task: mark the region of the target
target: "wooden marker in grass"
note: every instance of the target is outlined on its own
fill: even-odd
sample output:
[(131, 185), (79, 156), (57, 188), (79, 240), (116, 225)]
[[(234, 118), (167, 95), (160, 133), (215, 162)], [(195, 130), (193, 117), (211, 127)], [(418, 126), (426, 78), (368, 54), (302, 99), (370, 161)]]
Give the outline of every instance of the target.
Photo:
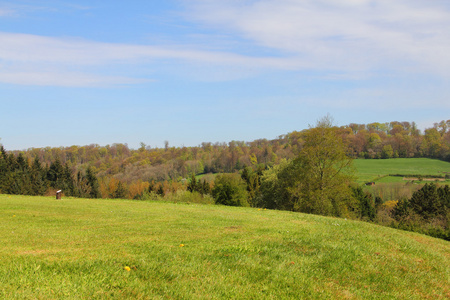
[(57, 200), (61, 200), (62, 192), (62, 190), (58, 190), (56, 193), (56, 198)]

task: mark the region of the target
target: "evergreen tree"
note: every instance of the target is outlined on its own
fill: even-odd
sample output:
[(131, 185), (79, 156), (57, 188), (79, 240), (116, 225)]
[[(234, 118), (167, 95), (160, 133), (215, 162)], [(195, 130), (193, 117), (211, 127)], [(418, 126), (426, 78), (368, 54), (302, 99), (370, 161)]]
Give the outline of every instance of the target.
[(20, 153), (15, 161), (15, 165), (13, 166), (13, 170), (11, 171), (10, 178), (12, 185), (10, 189), (10, 193), (13, 194), (28, 195), (32, 194), (32, 188), (30, 172), (28, 163), (23, 154), (24, 153)]
[(88, 167), (87, 171), (86, 172), (86, 176), (88, 184), (90, 187), (89, 197), (92, 198), (100, 198), (101, 196), (98, 180), (93, 171), (91, 167)]
[(7, 171), (12, 172), (13, 172), (18, 169), (18, 166), (16, 158), (13, 153), (11, 153), (8, 155), (7, 162)]
[(419, 190), (413, 194), (410, 200), (410, 206), (413, 211), (419, 215), (426, 219), (430, 219), (435, 217), (440, 214), (441, 214), (442, 210), (442, 205), (437, 189), (436, 185), (433, 183), (429, 183), (431, 184), (426, 184)]
[(0, 160), (1, 158), (6, 159), (7, 157), (7, 153), (3, 145), (0, 145)]
[(359, 186), (353, 188), (353, 192), (354, 196), (358, 201), (359, 207), (359, 215), (360, 219), (373, 221), (375, 219), (376, 213), (375, 204), (373, 200), (372, 201), (372, 196), (368, 193), (364, 192), (362, 188)]
[(110, 193), (110, 198), (117, 199), (122, 199), (126, 198), (127, 192), (127, 190), (124, 184), (120, 181), (119, 181), (116, 189), (111, 195)]
[(63, 166), (58, 158), (56, 160), (51, 163), (47, 173), (47, 179), (50, 183), (51, 187), (56, 188), (58, 188), (58, 184), (60, 184), (63, 177), (64, 171), (64, 170)]
[(411, 212), (410, 204), (408, 199), (400, 199), (397, 203), (392, 212), (394, 218), (398, 221), (402, 221), (402, 220), (407, 218), (407, 217)]
[(23, 187), (23, 183), (24, 179), (22, 175), (19, 171), (19, 166), (18, 168), (17, 160), (13, 153), (7, 154), (6, 150), (2, 146), (0, 151), (1, 155), (0, 164), (0, 178), (1, 180), (0, 185), (0, 189), (2, 193), (11, 194), (24, 194)]
[(16, 167), (17, 170), (24, 172), (28, 172), (29, 168), (28, 162), (26, 160), (22, 152), (18, 155), (16, 162), (17, 166)]
[(242, 172), (241, 174), (241, 178), (246, 182), (247, 186), (248, 197), (248, 201), (251, 206), (256, 206), (256, 202), (255, 199), (257, 195), (260, 185), (260, 176), (249, 167), (245, 167)]
[(209, 194), (211, 194), (212, 190), (211, 192), (211, 187), (209, 183), (205, 180), (202, 180), (200, 185), (200, 182), (199, 184), (201, 187), (201, 191), (200, 191), (202, 195)]
[(22, 194), (22, 179), (21, 175), (17, 172), (9, 172), (7, 176), (4, 180), (4, 184), (2, 192), (9, 194), (18, 195)]
[(375, 210), (378, 211), (381, 207), (381, 206), (383, 203), (383, 201), (381, 197), (377, 196), (375, 198)]
[(45, 174), (45, 170), (43, 169), (39, 159), (38, 156), (36, 156), (31, 167), (31, 175), (32, 195), (44, 195), (48, 187), (47, 186), (46, 178)]
[(443, 208), (450, 209), (450, 189), (449, 185), (445, 185), (438, 188), (438, 193), (441, 204)]
[(192, 173), (190, 182), (189, 182), (187, 186), (187, 190), (190, 192), (198, 191), (198, 186), (197, 186), (198, 184), (194, 173)]
[(6, 177), (8, 176), (7, 159), (7, 155), (6, 151), (3, 146), (0, 146), (0, 193), (4, 193), (4, 188)]
[(66, 195), (76, 196), (75, 187), (75, 181), (72, 172), (70, 168), (66, 163), (63, 167), (63, 175), (61, 184), (62, 188), (60, 189), (64, 190)]

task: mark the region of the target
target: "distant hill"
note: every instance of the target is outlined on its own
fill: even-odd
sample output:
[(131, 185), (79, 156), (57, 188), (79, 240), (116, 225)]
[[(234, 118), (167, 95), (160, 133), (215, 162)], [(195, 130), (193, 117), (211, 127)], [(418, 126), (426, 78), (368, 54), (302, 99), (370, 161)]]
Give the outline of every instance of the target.
[[(280, 164), (284, 160), (289, 160), (298, 156), (305, 142), (305, 137), (311, 128), (300, 131), (294, 131), (271, 140), (260, 139), (249, 142), (241, 141), (233, 141), (226, 143), (214, 143), (206, 142), (194, 147), (170, 147), (168, 142), (164, 148), (153, 148), (142, 143), (140, 149), (130, 149), (127, 144), (75, 146), (51, 148), (33, 148), (22, 151), (6, 151), (2, 148), (0, 160), (0, 168), (10, 171), (0, 188), (4, 193), (40, 195), (54, 193), (48, 186), (56, 190), (63, 189), (69, 195), (85, 197), (114, 197), (126, 194), (128, 198), (141, 199), (145, 192), (153, 188), (163, 194), (171, 193), (186, 188), (185, 184), (192, 174), (197, 176), (212, 173), (229, 173), (240, 172), (246, 168), (250, 168), (260, 174), (269, 167)], [(347, 148), (346, 153), (349, 157), (366, 159), (368, 164), (359, 176), (359, 183), (375, 180), (379, 182), (403, 181), (402, 177), (387, 177), (391, 172), (401, 175), (405, 175), (395, 170), (393, 158), (429, 158), (450, 161), (450, 120), (438, 123), (421, 134), (414, 122), (391, 122), (387, 123), (351, 124), (335, 128), (337, 137), (342, 139)], [(13, 182), (32, 182), (34, 178), (26, 178), (22, 173), (30, 174), (24, 169), (31, 169), (34, 162), (36, 166), (42, 167), (43, 180), (52, 181), (43, 183), (41, 188), (29, 189), (27, 184), (9, 184)], [(53, 176), (51, 170), (53, 164), (54, 169), (64, 170), (65, 184), (58, 183), (62, 177)], [(374, 165), (383, 165), (384, 170), (380, 170)], [(367, 161), (370, 159), (376, 159), (372, 164)], [(356, 164), (364, 164), (364, 161), (357, 161)], [(206, 180), (213, 177), (207, 175)], [(385, 162), (380, 159), (390, 160)], [(99, 181), (95, 182), (94, 177)]]
[[(295, 157), (303, 146), (305, 133), (310, 129), (283, 134), (274, 139), (260, 139), (252, 141), (236, 141), (217, 143), (206, 142), (194, 147), (170, 147), (167, 142), (165, 148), (153, 148), (142, 143), (140, 149), (130, 149), (127, 144), (115, 144), (103, 146), (95, 145), (49, 148), (32, 148), (24, 151), (13, 151), (17, 154), (21, 152), (31, 161), (37, 156), (41, 162), (48, 166), (56, 159), (69, 166), (74, 170), (74, 174), (80, 170), (85, 171), (89, 165), (99, 178), (112, 176), (128, 184), (137, 180), (148, 181), (176, 180), (189, 177), (192, 173), (197, 174), (240, 171), (247, 166), (265, 166), (277, 164), (283, 159), (289, 159)], [(355, 158), (431, 158), (450, 161), (450, 120), (436, 123), (434, 127), (427, 129), (421, 134), (414, 122), (399, 122), (395, 121), (387, 123), (351, 124), (339, 127), (339, 134), (348, 146), (348, 156)]]

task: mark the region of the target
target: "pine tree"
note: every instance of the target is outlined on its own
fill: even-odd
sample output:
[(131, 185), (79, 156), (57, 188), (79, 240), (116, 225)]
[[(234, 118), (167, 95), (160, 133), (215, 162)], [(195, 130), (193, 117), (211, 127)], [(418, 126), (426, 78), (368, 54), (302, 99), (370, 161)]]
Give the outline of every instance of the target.
[(119, 181), (116, 189), (110, 196), (110, 198), (117, 199), (122, 199), (126, 198), (127, 190), (124, 184), (120, 181)]
[(430, 219), (436, 217), (442, 211), (442, 207), (436, 185), (433, 183), (429, 183), (431, 184), (426, 184), (419, 190), (413, 194), (410, 200), (410, 206), (413, 211), (419, 215), (426, 219)]
[(383, 201), (381, 197), (377, 196), (375, 198), (375, 208), (377, 212), (381, 207), (381, 206), (383, 203)]
[(241, 178), (246, 182), (247, 186), (248, 197), (248, 201), (251, 206), (256, 206), (255, 198), (256, 198), (260, 185), (260, 176), (258, 173), (254, 172), (252, 168), (248, 167), (245, 167), (242, 172), (241, 174)]
[(375, 204), (370, 194), (366, 192), (364, 192), (362, 188), (358, 186), (353, 188), (353, 192), (354, 196), (358, 201), (359, 205), (359, 215), (360, 219), (366, 219), (372, 221), (374, 220), (376, 213)]
[(400, 199), (397, 203), (392, 212), (392, 213), (394, 217), (397, 221), (401, 221), (407, 218), (407, 217), (411, 212), (410, 204), (408, 199)]
[(17, 169), (21, 171), (26, 172), (29, 170), (29, 166), (28, 163), (25, 158), (22, 152), (18, 155), (16, 162), (17, 164)]
[(197, 182), (196, 178), (194, 173), (192, 173), (190, 182), (189, 182), (187, 186), (187, 190), (190, 192), (198, 191)]
[(202, 195), (211, 194), (212, 190), (211, 192), (211, 187), (209, 183), (205, 180), (202, 180), (201, 184), (199, 184), (201, 187), (201, 191), (200, 191)]
[(87, 171), (86, 172), (86, 176), (89, 187), (90, 185), (90, 190), (89, 197), (92, 198), (99, 198), (101, 197), (101, 193), (100, 193), (98, 180), (93, 171), (91, 167), (88, 167)]
[(1, 145), (0, 148), (0, 158), (6, 159), (7, 157), (7, 153), (3, 145)]
[[(438, 190), (439, 197), (442, 207), (448, 209), (446, 210), (450, 209), (450, 187), (447, 185), (446, 185), (439, 187)], [(450, 214), (450, 211), (449, 212)]]
[(31, 167), (31, 183), (32, 187), (31, 189), (32, 195), (44, 195), (47, 189), (47, 184), (45, 176), (45, 170), (43, 169), (39, 159), (38, 156), (36, 156)]
[(63, 185), (67, 195), (71, 195), (74, 196), (75, 194), (75, 181), (71, 170), (67, 163), (64, 165), (63, 180)]
[(54, 188), (58, 188), (59, 183), (60, 184), (63, 177), (64, 169), (59, 159), (57, 158), (56, 160), (51, 163), (47, 173), (47, 179), (50, 183), (50, 185)]
[(7, 155), (6, 151), (3, 146), (0, 146), (0, 193), (3, 193), (5, 181), (6, 178), (8, 173), (7, 166)]
[(18, 166), (16, 158), (13, 153), (11, 153), (8, 155), (7, 162), (7, 171), (12, 172), (18, 169)]

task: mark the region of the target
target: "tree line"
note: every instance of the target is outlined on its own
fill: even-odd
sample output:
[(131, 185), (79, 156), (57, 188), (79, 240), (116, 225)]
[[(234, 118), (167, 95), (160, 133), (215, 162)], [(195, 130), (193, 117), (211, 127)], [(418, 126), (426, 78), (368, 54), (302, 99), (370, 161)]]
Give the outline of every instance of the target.
[[(66, 170), (67, 181), (74, 183), (62, 185), (68, 194), (82, 195), (87, 178), (97, 177), (99, 187), (95, 193), (97, 196), (113, 198), (119, 195), (129, 198), (140, 198), (153, 182), (158, 185), (158, 189), (166, 194), (187, 187), (183, 182), (193, 174), (248, 172), (253, 170), (261, 176), (261, 170), (279, 168), (286, 161), (293, 161), (301, 152), (313, 127), (302, 131), (295, 131), (271, 140), (261, 139), (250, 142), (234, 141), (227, 143), (203, 143), (196, 147), (170, 147), (167, 141), (164, 148), (153, 148), (142, 143), (139, 149), (131, 149), (125, 144), (76, 146), (52, 148), (33, 148), (23, 151), (9, 151), (24, 165), (28, 163), (30, 170), (36, 158), (41, 168), (50, 168), (53, 164), (62, 165)], [(351, 158), (377, 159), (399, 157), (430, 157), (450, 161), (450, 119), (435, 124), (421, 133), (414, 122), (391, 122), (387, 123), (351, 124), (339, 127), (334, 126), (334, 134), (343, 140), (346, 155)], [(259, 184), (253, 177), (245, 180), (253, 180), (250, 201), (257, 201), (253, 194)], [(51, 187), (51, 176), (45, 175), (47, 186)], [(5, 187), (7, 192), (13, 189), (9, 187)], [(12, 182), (20, 182), (20, 177)], [(115, 192), (118, 188), (120, 193)]]
[(100, 197), (99, 186), (97, 178), (92, 169), (88, 167), (85, 172), (79, 171), (75, 173), (67, 164), (62, 164), (58, 158), (57, 158), (48, 165), (42, 165), (38, 156), (35, 156), (33, 160), (29, 160), (20, 152), (17, 157), (12, 153), (7, 153), (2, 145), (0, 148), (0, 193), (23, 195), (40, 195), (53, 194), (58, 190), (62, 190), (66, 196), (70, 196), (90, 198), (96, 198)]
[[(88, 166), (100, 178), (113, 177), (127, 184), (141, 180), (147, 182), (154, 180), (158, 182), (178, 180), (189, 177), (192, 173), (196, 174), (211, 173), (229, 173), (241, 171), (247, 167), (261, 166), (265, 167), (279, 164), (282, 160), (295, 158), (301, 151), (310, 128), (302, 131), (295, 131), (271, 140), (261, 139), (250, 142), (234, 141), (227, 143), (203, 143), (196, 147), (170, 147), (168, 142), (164, 148), (153, 148), (142, 143), (140, 149), (130, 149), (127, 144), (115, 144), (103, 146), (95, 145), (52, 148), (33, 148), (23, 151), (14, 151), (16, 157), (20, 152), (27, 160), (33, 160), (36, 156), (45, 165), (49, 165), (57, 159), (63, 164), (75, 169), (81, 169), (86, 170)], [(401, 157), (427, 157), (450, 161), (450, 120), (438, 122), (432, 127), (420, 132), (414, 122), (391, 122), (387, 123), (351, 124), (345, 126), (337, 127), (337, 134), (343, 138), (346, 146), (346, 154), (351, 158), (382, 159)]]

